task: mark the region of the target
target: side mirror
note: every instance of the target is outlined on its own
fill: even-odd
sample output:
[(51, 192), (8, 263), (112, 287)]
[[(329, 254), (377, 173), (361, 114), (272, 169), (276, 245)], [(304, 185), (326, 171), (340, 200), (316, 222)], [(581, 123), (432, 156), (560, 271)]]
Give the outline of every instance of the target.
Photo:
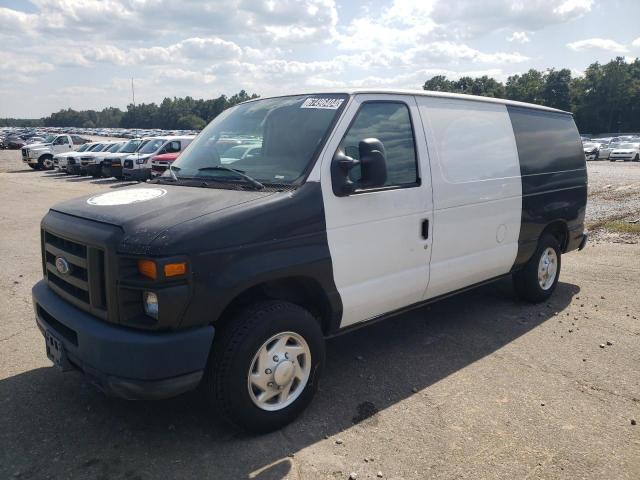
[[(386, 158), (384, 147), (381, 141), (375, 138), (368, 138), (359, 142), (358, 151), (360, 159), (358, 160), (348, 156), (341, 148), (337, 151), (332, 161), (331, 168), (332, 185), (335, 196), (346, 196), (352, 194), (358, 189), (365, 189), (376, 188), (384, 186), (387, 178)], [(355, 181), (351, 180), (349, 176), (350, 171), (356, 166), (360, 166), (361, 178)]]

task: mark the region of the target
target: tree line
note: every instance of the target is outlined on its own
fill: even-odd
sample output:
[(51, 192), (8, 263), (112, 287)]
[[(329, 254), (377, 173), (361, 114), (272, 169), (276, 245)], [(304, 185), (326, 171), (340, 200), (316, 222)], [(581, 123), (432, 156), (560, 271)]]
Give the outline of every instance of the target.
[(636, 58), (633, 62), (627, 63), (623, 57), (618, 57), (605, 64), (593, 63), (586, 70), (584, 76), (573, 76), (570, 70), (566, 69), (541, 71), (532, 69), (525, 73), (508, 77), (505, 84), (487, 76), (475, 77), (462, 77), (457, 80), (450, 80), (443, 76), (435, 76), (425, 82), (423, 89), (428, 90), (478, 95), (534, 103), (573, 112), (575, 120), (580, 132), (598, 133), (635, 132), (640, 131), (640, 59)]
[[(627, 63), (623, 57), (618, 57), (605, 64), (594, 63), (587, 68), (583, 76), (575, 76), (567, 69), (541, 71), (532, 69), (525, 73), (511, 76), (503, 83), (487, 76), (473, 78), (467, 76), (451, 81), (444, 76), (435, 76), (425, 82), (423, 89), (477, 95), (508, 99), (544, 105), (573, 112), (580, 132), (592, 133), (640, 132), (640, 59)], [(242, 90), (230, 97), (222, 95), (214, 99), (166, 98), (159, 104), (153, 103), (128, 105), (126, 111), (111, 107), (98, 111), (92, 110), (78, 111), (71, 109), (61, 110), (45, 118), (29, 120), (21, 119), (0, 119), (0, 126), (121, 127), (125, 128), (200, 129), (224, 110), (238, 103), (259, 96)]]
[(41, 126), (99, 128), (123, 128), (200, 130), (209, 122), (223, 111), (228, 108), (249, 99), (258, 98), (257, 94), (248, 94), (244, 89), (230, 97), (223, 95), (213, 99), (195, 99), (189, 96), (182, 98), (165, 98), (159, 105), (155, 103), (129, 104), (125, 111), (112, 107), (105, 108), (101, 111), (91, 110), (78, 111), (73, 109), (63, 109), (46, 117), (39, 119), (0, 119), (0, 126), (36, 127)]

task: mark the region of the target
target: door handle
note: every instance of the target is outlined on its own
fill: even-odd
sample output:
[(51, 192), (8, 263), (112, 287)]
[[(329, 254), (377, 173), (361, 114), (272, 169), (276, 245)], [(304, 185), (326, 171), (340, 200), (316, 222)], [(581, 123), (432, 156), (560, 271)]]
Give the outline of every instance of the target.
[(421, 235), (423, 239), (428, 239), (429, 237), (429, 220), (425, 218), (422, 222), (421, 227)]

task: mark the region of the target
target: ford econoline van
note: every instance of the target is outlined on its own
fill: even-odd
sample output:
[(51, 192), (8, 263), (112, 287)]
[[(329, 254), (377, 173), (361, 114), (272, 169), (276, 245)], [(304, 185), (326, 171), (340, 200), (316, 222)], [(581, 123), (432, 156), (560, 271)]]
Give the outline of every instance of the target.
[[(510, 275), (519, 298), (529, 302), (544, 302), (554, 293), (560, 273), (562, 255), (585, 246), (584, 220), (587, 192), (585, 157), (574, 121), (570, 113), (539, 106), (489, 98), (420, 91), (357, 90), (331, 93), (295, 95), (252, 100), (228, 109), (213, 120), (162, 175), (148, 184), (64, 202), (50, 209), (41, 224), (43, 279), (32, 288), (37, 323), (45, 338), (47, 355), (59, 368), (80, 370), (106, 393), (126, 398), (165, 398), (202, 386), (213, 409), (236, 424), (253, 431), (270, 431), (289, 423), (309, 404), (317, 387), (325, 359), (324, 339)], [(239, 144), (261, 145), (254, 153), (225, 163), (225, 150)]]

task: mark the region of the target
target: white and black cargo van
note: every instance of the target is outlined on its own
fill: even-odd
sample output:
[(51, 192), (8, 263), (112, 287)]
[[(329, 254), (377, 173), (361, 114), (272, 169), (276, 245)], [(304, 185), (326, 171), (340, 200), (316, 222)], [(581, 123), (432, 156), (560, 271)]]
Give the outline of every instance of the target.
[[(537, 303), (550, 297), (558, 282), (562, 254), (585, 246), (584, 219), (587, 194), (587, 173), (579, 134), (570, 113), (532, 105), (494, 99), (431, 92), (359, 90), (252, 100), (227, 110), (210, 123), (162, 176), (148, 184), (61, 203), (50, 210), (41, 223), (43, 279), (32, 288), (38, 325), (45, 337), (47, 355), (58, 367), (81, 370), (107, 393), (126, 398), (162, 398), (185, 392), (201, 384), (215, 410), (246, 429), (265, 432), (290, 422), (311, 400), (323, 367), (325, 338), (506, 276), (512, 276), (519, 297)], [(261, 145), (258, 154), (223, 162), (225, 149), (241, 144)]]

